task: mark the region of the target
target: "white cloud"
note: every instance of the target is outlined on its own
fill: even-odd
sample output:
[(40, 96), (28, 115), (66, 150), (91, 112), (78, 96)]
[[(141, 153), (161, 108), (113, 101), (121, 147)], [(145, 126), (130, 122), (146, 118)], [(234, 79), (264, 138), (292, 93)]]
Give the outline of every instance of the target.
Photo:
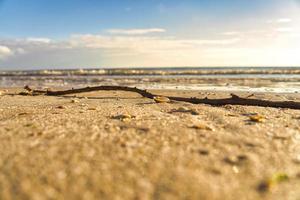
[(42, 43), (49, 44), (52, 40), (48, 38), (27, 38), (28, 43), (29, 42), (36, 43)]
[(193, 39), (184, 39), (173, 37), (160, 36), (128, 35), (101, 35), (85, 34), (83, 35), (72, 35), (69, 39), (58, 41), (51, 40), (51, 43), (39, 43), (35, 40), (22, 39), (6, 40), (0, 40), (0, 43), (13, 50), (14, 56), (1, 63), (0, 66), (28, 66), (41, 68), (42, 67), (57, 66), (57, 65), (66, 67), (71, 66), (97, 66), (101, 65), (110, 66), (154, 66), (173, 65), (175, 66), (196, 64), (202, 56), (204, 50), (211, 47), (226, 47), (237, 43), (241, 40), (239, 38), (215, 39), (211, 40)]
[(278, 24), (282, 23), (280, 24), (285, 23), (289, 23), (293, 21), (291, 18), (278, 18), (280, 19), (272, 20), (268, 20), (267, 23), (272, 24), (278, 23)]
[(195, 39), (191, 40), (178, 39), (171, 37), (148, 37), (142, 36), (138, 37), (126, 36), (111, 36), (95, 35), (88, 34), (84, 35), (72, 35), (70, 42), (72, 47), (100, 48), (113, 49), (128, 49), (145, 52), (151, 50), (151, 51), (156, 50), (178, 50), (179, 48), (184, 49), (191, 49), (198, 48), (204, 45), (228, 45), (236, 43), (239, 41), (239, 38), (234, 38), (219, 40), (203, 40), (199, 39), (199, 40)]
[(282, 28), (277, 28), (276, 31), (279, 32), (292, 32), (294, 29), (291, 27), (280, 27)]
[(6, 46), (4, 46), (0, 45), (0, 59), (4, 59), (9, 56), (13, 54), (13, 51), (9, 48)]
[(153, 33), (162, 33), (166, 32), (166, 30), (161, 28), (152, 28), (148, 29), (111, 29), (106, 31), (111, 34), (128, 35), (141, 35)]
[(292, 22), (292, 19), (288, 18), (281, 18), (277, 20), (277, 23), (287, 23)]
[(18, 54), (25, 54), (27, 52), (22, 48), (18, 48), (14, 51)]
[[(54, 66), (74, 67), (89, 66), (115, 66), (119, 67), (126, 66), (169, 66), (232, 65), (262, 65), (267, 64), (274, 65), (283, 63), (284, 59), (289, 58), (291, 65), (300, 62), (295, 53), (299, 50), (300, 41), (296, 34), (300, 31), (294, 26), (278, 26), (279, 25), (261, 30), (246, 31), (242, 30), (220, 33), (218, 38), (213, 37), (213, 39), (174, 37), (162, 35), (124, 34), (115, 35), (101, 34), (85, 34), (71, 35), (68, 39), (58, 41), (46, 38), (35, 38), (3, 40), (0, 39), (0, 58), (7, 58), (0, 61), (0, 67), (11, 66), (49, 67)], [(278, 60), (270, 59), (272, 54), (279, 56)], [(295, 38), (291, 39), (291, 34), (295, 34)], [(292, 56), (286, 53), (288, 48)], [(265, 37), (270, 33), (273, 37)]]
[(229, 31), (231, 32), (226, 32), (222, 33), (222, 35), (231, 36), (239, 35), (240, 33), (241, 32), (233, 31)]

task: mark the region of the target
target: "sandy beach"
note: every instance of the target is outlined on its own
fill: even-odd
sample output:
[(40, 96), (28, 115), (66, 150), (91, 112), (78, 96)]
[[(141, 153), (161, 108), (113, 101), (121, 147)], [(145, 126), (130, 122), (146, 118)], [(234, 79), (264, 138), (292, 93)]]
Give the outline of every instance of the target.
[(149, 0), (0, 0), (0, 200), (300, 200), (300, 0)]
[[(300, 199), (300, 193), (300, 110), (268, 108), (245, 106), (228, 106), (216, 107), (201, 104), (197, 105), (182, 102), (156, 103), (152, 99), (141, 98), (138, 94), (125, 92), (95, 92), (65, 97), (31, 96), (14, 95), (23, 90), (19, 88), (3, 88), (0, 102), (0, 199), (171, 199)], [(164, 90), (153, 92), (163, 95), (218, 98), (229, 96), (229, 93), (221, 92), (177, 91)], [(271, 94), (259, 93), (250, 98), (300, 101), (300, 94)], [(250, 118), (257, 114), (263, 118), (255, 122)], [(240, 92), (240, 96), (247, 95)]]

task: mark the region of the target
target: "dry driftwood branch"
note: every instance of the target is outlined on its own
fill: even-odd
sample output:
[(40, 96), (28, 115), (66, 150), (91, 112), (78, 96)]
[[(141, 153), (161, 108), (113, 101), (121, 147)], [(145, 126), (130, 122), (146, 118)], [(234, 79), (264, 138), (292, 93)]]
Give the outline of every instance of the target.
[(28, 86), (26, 86), (23, 88), (30, 92), (32, 92), (33, 95), (37, 95), (42, 94), (49, 96), (58, 96), (65, 95), (82, 93), (96, 91), (113, 91), (111, 90), (118, 91), (122, 91), (133, 92), (137, 93), (146, 98), (148, 98), (152, 99), (156, 96), (145, 90), (143, 90), (136, 88), (129, 87), (123, 86), (104, 86), (88, 87), (76, 89), (66, 90), (60, 91), (40, 90), (33, 90)]
[[(256, 99), (243, 98), (238, 96), (232, 93), (230, 98), (216, 99), (208, 99), (207, 97), (202, 99), (198, 98), (189, 98), (181, 97), (165, 96), (169, 99), (175, 101), (179, 101), (191, 103), (196, 104), (206, 104), (215, 106), (234, 105), (255, 106), (266, 107), (283, 108), (296, 109), (300, 109), (300, 102), (288, 101), (275, 101)], [(107, 91), (111, 90), (116, 91), (121, 91), (134, 92), (139, 94), (143, 97), (147, 98), (152, 99), (157, 96), (162, 96), (160, 95), (156, 95), (151, 93), (146, 90), (142, 90), (135, 87), (117, 86), (102, 86), (90, 87), (75, 89), (59, 91), (39, 90), (33, 90), (29, 87), (25, 85), (25, 89), (30, 92), (34, 95), (60, 96), (62, 95), (75, 94), (96, 91)]]

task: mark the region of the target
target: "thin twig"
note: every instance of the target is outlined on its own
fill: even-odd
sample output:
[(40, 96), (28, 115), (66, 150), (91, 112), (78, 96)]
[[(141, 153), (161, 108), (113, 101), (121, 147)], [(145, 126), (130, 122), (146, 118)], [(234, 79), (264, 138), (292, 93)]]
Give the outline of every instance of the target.
[[(290, 101), (275, 101), (256, 99), (243, 98), (238, 96), (232, 93), (230, 98), (217, 99), (199, 98), (188, 98), (182, 97), (164, 96), (174, 101), (179, 101), (191, 103), (196, 104), (206, 104), (216, 106), (232, 105), (255, 106), (265, 107), (282, 108), (296, 109), (300, 109), (300, 102)], [(57, 96), (82, 93), (88, 92), (99, 91), (121, 91), (134, 92), (139, 94), (143, 97), (147, 98), (152, 99), (157, 96), (162, 96), (160, 95), (156, 95), (151, 93), (146, 90), (142, 90), (135, 87), (134, 88), (130, 87), (122, 86), (104, 86), (88, 87), (76, 89), (58, 91), (42, 90), (32, 90), (29, 86), (25, 86), (25, 89), (29, 92), (34, 95), (38, 95)]]

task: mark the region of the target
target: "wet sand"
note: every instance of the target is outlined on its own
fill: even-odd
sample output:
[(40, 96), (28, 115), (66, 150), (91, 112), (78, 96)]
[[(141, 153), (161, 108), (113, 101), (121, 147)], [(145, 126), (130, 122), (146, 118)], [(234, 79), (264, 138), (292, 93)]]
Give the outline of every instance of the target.
[[(12, 95), (20, 89), (9, 89), (0, 96), (0, 199), (169, 199), (300, 199), (300, 110), (282, 109), (242, 106), (230, 106), (214, 107), (207, 105), (197, 105), (181, 102), (176, 102), (157, 104), (153, 100), (142, 98), (138, 94), (122, 92), (96, 92), (66, 97), (26, 96)], [(229, 96), (224, 92), (170, 91), (163, 90), (154, 93), (179, 96), (219, 98)], [(260, 93), (251, 98), (300, 101), (300, 94), (268, 94)], [(249, 120), (252, 115), (259, 115), (266, 119), (261, 122), (253, 122)], [(248, 94), (238, 94), (244, 96)]]

